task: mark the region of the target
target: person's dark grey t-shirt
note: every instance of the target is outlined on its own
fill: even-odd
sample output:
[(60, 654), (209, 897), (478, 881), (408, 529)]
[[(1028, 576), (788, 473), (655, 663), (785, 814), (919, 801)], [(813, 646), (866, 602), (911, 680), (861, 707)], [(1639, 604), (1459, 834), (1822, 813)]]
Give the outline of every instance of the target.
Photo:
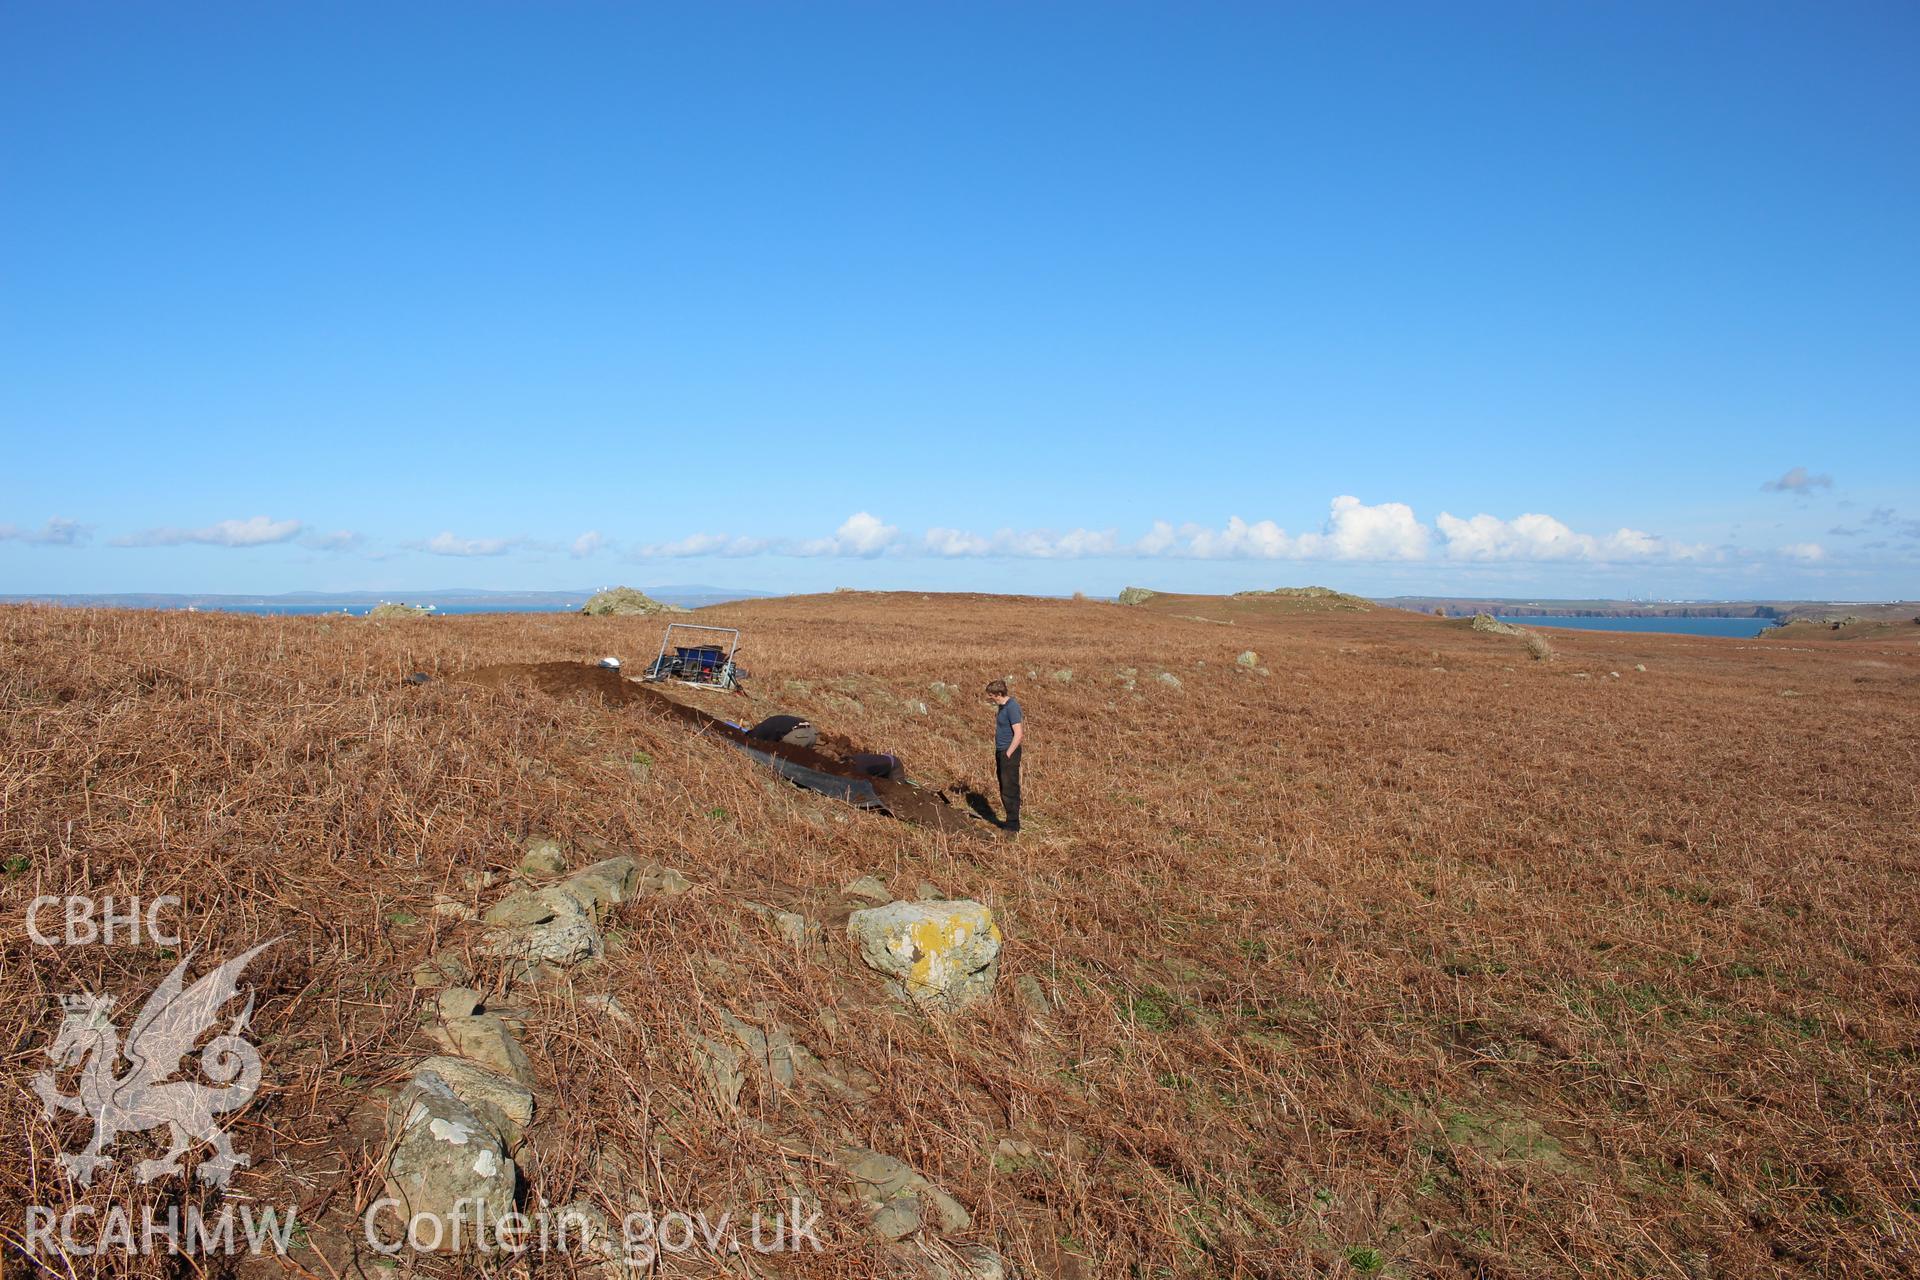
[(996, 749), (1004, 752), (1011, 747), (1013, 739), (1013, 725), (1023, 723), (1023, 712), (1016, 698), (1009, 697), (1008, 701), (998, 709), (996, 721)]

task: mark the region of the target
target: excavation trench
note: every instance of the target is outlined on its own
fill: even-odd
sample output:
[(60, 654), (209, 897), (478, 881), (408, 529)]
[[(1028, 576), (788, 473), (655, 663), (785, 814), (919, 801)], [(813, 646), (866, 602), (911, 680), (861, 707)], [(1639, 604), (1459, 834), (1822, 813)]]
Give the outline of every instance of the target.
[(980, 821), (951, 800), (946, 791), (934, 791), (862, 773), (846, 760), (858, 749), (838, 735), (824, 734), (815, 748), (749, 739), (745, 730), (703, 710), (683, 704), (652, 686), (624, 678), (617, 670), (566, 662), (489, 665), (458, 674), (454, 679), (496, 689), (529, 686), (556, 698), (585, 693), (618, 708), (631, 707), (679, 721), (698, 734), (719, 740), (794, 784), (830, 798), (944, 832), (980, 836)]

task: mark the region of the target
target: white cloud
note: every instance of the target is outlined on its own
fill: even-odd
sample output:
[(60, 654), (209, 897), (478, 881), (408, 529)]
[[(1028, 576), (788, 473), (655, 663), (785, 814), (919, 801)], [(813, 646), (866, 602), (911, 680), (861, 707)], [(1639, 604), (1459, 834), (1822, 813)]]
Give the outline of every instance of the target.
[(896, 543), (899, 533), (897, 526), (888, 525), (864, 510), (848, 518), (831, 538), (805, 540), (791, 546), (791, 553), (804, 556), (835, 556), (872, 557), (883, 553)]
[(1825, 559), (1827, 554), (1824, 547), (1816, 542), (1803, 542), (1786, 545), (1780, 548), (1781, 554), (1790, 558), (1809, 563), (1819, 562)]
[(329, 533), (311, 533), (302, 538), (303, 545), (317, 550), (337, 552), (347, 552), (361, 549), (367, 543), (363, 534), (349, 530), (337, 530)]
[(1386, 503), (1370, 506), (1350, 495), (1342, 495), (1331, 502), (1329, 517), (1321, 531), (1290, 535), (1270, 519), (1251, 523), (1235, 515), (1220, 530), (1190, 523), (1175, 527), (1163, 521), (1155, 523), (1148, 533), (1125, 550), (1140, 555), (1203, 559), (1327, 559), (1381, 561), (1414, 561), (1426, 558), (1432, 539), (1431, 529), (1420, 523), (1406, 503)]
[(70, 519), (56, 516), (49, 519), (37, 530), (24, 529), (11, 524), (0, 524), (0, 541), (19, 541), (33, 545), (73, 547), (89, 540), (93, 527)]
[(237, 548), (246, 548), (287, 542), (296, 537), (304, 526), (298, 519), (276, 521), (261, 515), (244, 520), (226, 520), (199, 529), (157, 528), (115, 539), (113, 545), (150, 547), (193, 544)]
[(1811, 474), (1805, 466), (1794, 466), (1777, 479), (1764, 482), (1761, 487), (1763, 491), (1791, 493), (1805, 497), (1816, 489), (1832, 489), (1834, 481), (1828, 474)]
[[(1230, 518), (1224, 529), (1214, 530), (1189, 524), (1181, 527), (1178, 539), (1166, 550), (1172, 554), (1199, 559), (1232, 558), (1293, 558), (1299, 554), (1300, 544), (1272, 521), (1262, 521), (1250, 524), (1237, 516)], [(1157, 547), (1163, 544), (1154, 531), (1148, 535)]]
[(1303, 535), (1299, 541), (1303, 551), (1310, 555), (1326, 547), (1336, 559), (1417, 560), (1426, 558), (1432, 533), (1416, 519), (1410, 506), (1402, 503), (1384, 503), (1369, 507), (1350, 495), (1334, 498), (1327, 533), (1323, 535)]
[(956, 529), (934, 527), (927, 530), (922, 540), (924, 548), (929, 554), (946, 557), (984, 556), (990, 553), (993, 545), (990, 539)]
[(456, 536), (449, 531), (443, 531), (427, 541), (421, 548), (432, 554), (459, 557), (484, 557), (501, 555), (511, 548), (517, 540), (508, 538), (464, 538)]
[(664, 543), (648, 544), (635, 548), (631, 558), (640, 559), (706, 556), (735, 557), (751, 556), (769, 551), (774, 545), (765, 539), (713, 534), (696, 534)]
[(1019, 531), (1003, 529), (988, 537), (954, 529), (938, 527), (927, 530), (919, 545), (928, 554), (944, 557), (1000, 557), (1042, 559), (1070, 559), (1115, 555), (1120, 548), (1114, 531), (1097, 531), (1077, 528), (1061, 534), (1046, 530)]
[(1486, 513), (1463, 519), (1442, 511), (1433, 528), (1421, 522), (1408, 504), (1391, 502), (1370, 505), (1349, 494), (1333, 499), (1321, 530), (1291, 534), (1272, 520), (1250, 521), (1234, 515), (1222, 526), (1156, 521), (1139, 539), (1124, 542), (1114, 530), (1000, 530), (989, 535), (937, 525), (914, 537), (864, 511), (851, 517), (831, 536), (806, 539), (771, 539), (705, 533), (634, 549), (635, 558), (776, 555), (819, 557), (870, 557), (889, 554), (943, 558), (1073, 559), (1086, 558), (1157, 558), (1210, 560), (1271, 560), (1421, 563), (1437, 553), (1449, 561), (1479, 563), (1555, 561), (1600, 564), (1724, 559), (1724, 553), (1704, 545), (1678, 543), (1626, 526), (1604, 535), (1579, 533), (1554, 517), (1530, 512), (1507, 520)]
[(1445, 543), (1445, 555), (1449, 560), (1480, 562), (1528, 561), (1579, 561), (1605, 563), (1669, 559), (1702, 559), (1712, 554), (1705, 546), (1673, 543), (1643, 531), (1624, 527), (1604, 536), (1578, 533), (1551, 516), (1529, 512), (1507, 521), (1485, 513), (1464, 520), (1442, 511), (1435, 522)]
[(576, 558), (590, 557), (606, 545), (606, 539), (599, 531), (589, 531), (580, 535), (571, 545), (571, 555)]

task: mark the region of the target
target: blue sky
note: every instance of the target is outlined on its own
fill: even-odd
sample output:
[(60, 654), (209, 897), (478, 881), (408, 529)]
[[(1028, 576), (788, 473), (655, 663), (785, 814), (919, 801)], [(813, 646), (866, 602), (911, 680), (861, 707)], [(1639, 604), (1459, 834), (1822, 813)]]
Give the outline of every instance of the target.
[(1909, 4), (681, 5), (677, 4), (7, 4), (0, 16), (0, 591), (410, 589), (685, 582), (800, 590), (840, 585), (1108, 593), (1127, 583), (1204, 590), (1318, 582), (1359, 591), (1865, 598), (1920, 595), (1920, 165), (1920, 10)]

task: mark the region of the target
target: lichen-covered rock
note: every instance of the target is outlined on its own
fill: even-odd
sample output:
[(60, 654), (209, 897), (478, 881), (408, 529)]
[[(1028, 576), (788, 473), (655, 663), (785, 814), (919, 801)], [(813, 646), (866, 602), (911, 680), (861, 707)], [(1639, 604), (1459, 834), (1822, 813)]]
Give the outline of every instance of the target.
[(1475, 614), (1470, 625), (1472, 631), (1511, 636), (1523, 636), (1529, 633), (1524, 629), (1501, 621), (1492, 615), (1482, 612)]
[(848, 933), (860, 947), (863, 962), (892, 979), (889, 988), (921, 1005), (959, 1011), (984, 999), (992, 993), (1003, 936), (988, 906), (972, 900), (933, 900), (914, 902), (897, 901), (880, 907), (854, 912), (848, 921)]
[(1236, 664), (1244, 668), (1252, 669), (1259, 667), (1259, 659), (1257, 653), (1252, 650), (1247, 650), (1236, 656)]
[(514, 1209), (517, 1172), (501, 1137), (436, 1074), (419, 1073), (397, 1099), (389, 1119), (386, 1194), (398, 1204), (400, 1224), (414, 1223), (413, 1239), (429, 1246), (435, 1239), (450, 1247), (458, 1223), (462, 1240), (472, 1241), (476, 1225), (492, 1224)]
[(1127, 606), (1134, 606), (1139, 605), (1159, 594), (1157, 591), (1136, 587), (1127, 587), (1120, 592), (1117, 598), (1119, 604)]

